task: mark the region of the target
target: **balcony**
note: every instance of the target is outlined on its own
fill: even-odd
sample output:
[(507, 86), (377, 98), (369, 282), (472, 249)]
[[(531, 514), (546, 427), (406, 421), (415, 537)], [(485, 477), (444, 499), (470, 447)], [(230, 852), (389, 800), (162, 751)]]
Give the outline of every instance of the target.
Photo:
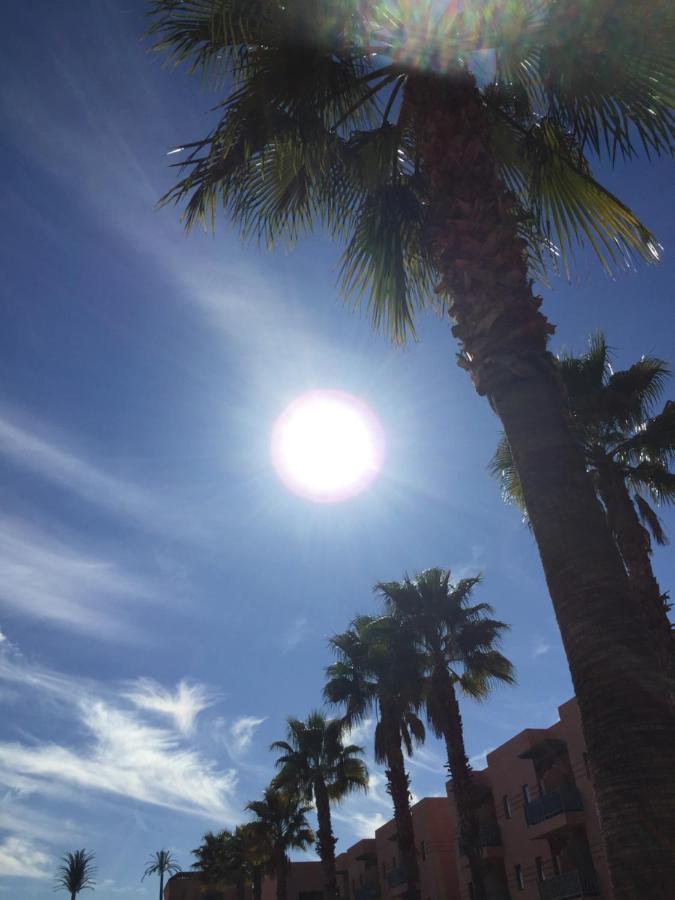
[(570, 871), (543, 881), (539, 883), (540, 895), (541, 900), (572, 900), (576, 898), (596, 897), (600, 895), (599, 884), (596, 873), (592, 871), (588, 872)]
[[(484, 859), (499, 858), (503, 858), (503, 852), (501, 831), (498, 823), (488, 823), (480, 826), (479, 835), (479, 845), (482, 851), (482, 855)], [(466, 843), (460, 837), (459, 842), (459, 850), (461, 855), (466, 856)]]
[(354, 892), (354, 900), (376, 900), (381, 897), (381, 892), (380, 883), (374, 882), (357, 887)]
[(406, 883), (407, 878), (404, 866), (399, 865), (395, 867), (389, 872), (387, 874), (387, 882), (390, 887), (395, 887)]
[(583, 824), (585, 820), (583, 812), (583, 801), (580, 793), (575, 785), (561, 785), (559, 790), (546, 794), (542, 797), (525, 805), (525, 814), (528, 828), (533, 829), (530, 833), (530, 837), (534, 839), (544, 837), (555, 831), (569, 827)]

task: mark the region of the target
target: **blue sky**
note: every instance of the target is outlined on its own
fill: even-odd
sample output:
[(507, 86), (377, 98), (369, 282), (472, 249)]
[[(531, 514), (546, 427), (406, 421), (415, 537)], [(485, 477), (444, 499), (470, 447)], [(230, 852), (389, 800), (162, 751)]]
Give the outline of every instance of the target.
[[(303, 715), (320, 703), (328, 635), (345, 627), (353, 613), (373, 610), (372, 584), (432, 565), (452, 566), (457, 576), (484, 571), (480, 593), (512, 627), (504, 648), (518, 668), (518, 684), (481, 705), (463, 704), (467, 744), (473, 761), (523, 727), (549, 725), (572, 688), (534, 545), (517, 512), (504, 506), (486, 471), (499, 423), (456, 365), (449, 326), (431, 315), (421, 320), (418, 342), (401, 351), (372, 333), (366, 319), (341, 305), (333, 285), (339, 248), (316, 236), (286, 255), (245, 248), (224, 224), (215, 235), (183, 235), (176, 210), (153, 207), (172, 179), (167, 150), (205, 133), (214, 101), (180, 73), (166, 71), (139, 39), (144, 27), (141, 2), (39, 2), (6, 9), (1, 66), (3, 220), (0, 361), (0, 892), (25, 900), (46, 897), (58, 855), (81, 845), (97, 851), (99, 900), (112, 900), (123, 893), (154, 895), (155, 884), (139, 884), (144, 861), (156, 848), (170, 847), (185, 867), (204, 830), (234, 825), (273, 773), (268, 744), (283, 736), (286, 715)], [(545, 311), (558, 327), (552, 346), (582, 351), (589, 331), (604, 327), (620, 368), (646, 352), (673, 359), (671, 180), (665, 164), (637, 164), (609, 173), (606, 182), (635, 208), (666, 247), (662, 265), (609, 280), (592, 261), (581, 258), (571, 285), (558, 280), (545, 294)], [(315, 386), (350, 391), (367, 400), (381, 420), (388, 444), (384, 472), (365, 493), (340, 505), (315, 505), (290, 494), (274, 474), (268, 453), (272, 422), (288, 401)], [(371, 796), (347, 802), (335, 817), (342, 848), (390, 816), (381, 774), (375, 770)], [(444, 791), (441, 749), (431, 741), (410, 765), (415, 795)], [(664, 589), (670, 587), (667, 548), (654, 559)], [(675, 517), (667, 510), (663, 520), (673, 533)], [(367, 726), (360, 736), (371, 753)]]

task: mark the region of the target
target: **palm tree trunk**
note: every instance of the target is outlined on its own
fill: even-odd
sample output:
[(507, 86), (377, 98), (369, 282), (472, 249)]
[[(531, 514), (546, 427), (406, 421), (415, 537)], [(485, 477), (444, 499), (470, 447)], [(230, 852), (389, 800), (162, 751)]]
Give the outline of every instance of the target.
[(444, 660), (440, 660), (433, 672), (431, 689), (436, 698), (435, 704), (437, 712), (442, 718), (442, 730), (446, 749), (448, 770), (452, 779), (452, 787), (458, 816), (460, 837), (464, 851), (469, 863), (473, 888), (473, 900), (487, 900), (484, 877), (480, 838), (480, 826), (477, 810), (477, 800), (475, 786), (472, 781), (472, 772), (465, 750), (462, 720), (455, 690)]
[(159, 900), (163, 900), (163, 889), (164, 873), (161, 869), (160, 871), (160, 875), (159, 896)]
[(276, 891), (276, 896), (277, 900), (286, 900), (287, 896), (287, 868), (288, 864), (285, 852), (282, 850), (275, 849), (274, 853), (275, 859)]
[(641, 895), (666, 900), (675, 882), (675, 844), (667, 836), (675, 833), (675, 718), (645, 623), (636, 613), (625, 570), (571, 432), (560, 383), (546, 343), (553, 329), (541, 313), (528, 276), (524, 242), (519, 238), (514, 202), (498, 175), (491, 148), (489, 118), (472, 76), (465, 71), (444, 79), (419, 76), (410, 82), (406, 99), (418, 120), (420, 167), (428, 179), (431, 198), (429, 238), (441, 280), (439, 291), (449, 297), (454, 334), (462, 343), (461, 365), (469, 371), (479, 394), (486, 395), (503, 424), (523, 488), (525, 500), (563, 640), (579, 704), (615, 899), (630, 900)]
[(385, 733), (387, 769), (384, 771), (387, 779), (387, 788), (392, 798), (398, 845), (402, 865), (405, 870), (407, 889), (405, 896), (411, 900), (420, 900), (420, 878), (410, 801), (409, 777), (406, 771), (401, 745), (400, 733), (396, 719), (381, 708), (381, 718)]
[(77, 892), (76, 891), (72, 891), (71, 894), (71, 900), (76, 900), (77, 896)]
[(260, 871), (256, 870), (253, 874), (252, 883), (253, 881), (253, 887), (252, 891), (253, 895), (253, 900), (261, 900), (262, 894), (262, 879)]
[(335, 856), (335, 850), (336, 840), (333, 835), (330, 808), (330, 803), (327, 789), (322, 777), (318, 775), (314, 787), (318, 825), (318, 832), (317, 851), (321, 860), (324, 882), (325, 898), (333, 898), (338, 896)]
[(639, 599), (660, 664), (671, 678), (671, 691), (675, 696), (675, 644), (663, 597), (651, 565), (651, 541), (648, 533), (640, 521), (622, 476), (603, 466), (598, 466), (598, 489), (607, 512), (607, 517), (627, 569), (630, 583), (634, 593)]

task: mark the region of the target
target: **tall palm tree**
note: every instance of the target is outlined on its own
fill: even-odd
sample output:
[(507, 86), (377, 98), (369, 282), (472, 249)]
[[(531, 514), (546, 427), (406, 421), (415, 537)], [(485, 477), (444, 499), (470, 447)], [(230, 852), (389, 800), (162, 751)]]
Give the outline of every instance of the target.
[(337, 802), (353, 791), (368, 789), (368, 772), (360, 756), (363, 752), (360, 746), (343, 744), (344, 721), (327, 719), (322, 713), (315, 711), (304, 721), (288, 718), (287, 740), (273, 743), (271, 749), (283, 752), (275, 764), (281, 769), (274, 782), (279, 786), (300, 793), (307, 802), (315, 802), (318, 820), (317, 849), (323, 868), (325, 897), (335, 897), (339, 895), (336, 876), (335, 855), (336, 840), (333, 834), (330, 807), (331, 801)]
[[(347, 295), (366, 302), (374, 320), (401, 340), (413, 329), (417, 308), (431, 303), (449, 314), (460, 346), (459, 361), (502, 421), (517, 467), (578, 698), (616, 900), (647, 891), (660, 898), (675, 879), (675, 851), (642, 839), (632, 824), (636, 808), (657, 834), (675, 832), (675, 788), (670, 747), (675, 746), (675, 718), (646, 625), (636, 617), (627, 575), (569, 426), (563, 395), (548, 343), (553, 327), (542, 314), (530, 279), (552, 264), (568, 271), (575, 242), (586, 242), (609, 270), (635, 259), (655, 261), (658, 244), (632, 212), (592, 177), (588, 157), (632, 157), (644, 147), (652, 156), (671, 149), (674, 72), (671, 62), (675, 8), (662, 0), (641, 6), (609, 0), (532, 0), (453, 4), (368, 0), (152, 0), (157, 47), (175, 64), (185, 63), (220, 91), (219, 120), (207, 137), (182, 146), (188, 151), (182, 179), (165, 199), (186, 203), (186, 223), (214, 222), (220, 205), (246, 237), (285, 242), (318, 225), (346, 245), (340, 279)], [(487, 60), (494, 70), (478, 81), (473, 72)], [(607, 735), (623, 735), (620, 755)]]
[[(605, 509), (608, 521), (626, 567), (634, 596), (641, 604), (660, 663), (669, 674), (675, 692), (675, 644), (668, 614), (667, 595), (662, 593), (651, 566), (652, 538), (658, 545), (668, 542), (653, 504), (675, 503), (675, 474), (669, 468), (675, 457), (675, 404), (669, 400), (660, 413), (655, 408), (670, 373), (666, 361), (646, 356), (625, 370), (613, 372), (610, 349), (602, 332), (591, 336), (588, 352), (577, 356), (566, 354), (559, 358), (559, 370), (565, 389), (577, 439), (582, 449), (587, 470)], [(505, 499), (518, 505), (526, 512), (522, 489), (506, 438), (503, 434), (491, 463), (492, 473), (499, 479)]]
[(497, 649), (501, 635), (508, 626), (492, 618), (492, 608), (486, 603), (470, 604), (472, 590), (480, 581), (480, 577), (462, 579), (455, 585), (450, 583), (451, 571), (433, 568), (399, 582), (379, 583), (375, 588), (384, 600), (389, 613), (399, 619), (410, 632), (426, 660), (428, 685), (425, 694), (427, 718), (435, 734), (445, 741), (448, 766), (459, 816), (461, 838), (468, 858), (475, 900), (487, 900), (483, 878), (479, 823), (476, 805), (478, 801), (464, 744), (463, 729), (456, 687), (473, 699), (484, 699), (495, 682), (514, 683), (512, 664)]
[(315, 836), (308, 824), (306, 817), (311, 808), (303, 803), (297, 794), (271, 786), (264, 791), (263, 800), (249, 802), (247, 809), (253, 812), (257, 818), (256, 824), (264, 835), (271, 849), (272, 865), (276, 880), (276, 892), (277, 900), (286, 900), (287, 894), (288, 852), (293, 849), (305, 849), (315, 842)]
[(218, 887), (235, 885), (240, 900), (245, 900), (247, 886), (252, 886), (254, 900), (259, 900), (261, 893), (261, 883), (264, 872), (269, 870), (270, 862), (270, 851), (263, 833), (256, 822), (252, 822), (237, 826), (233, 831), (226, 829), (217, 834), (210, 832), (204, 835), (203, 843), (192, 852), (197, 860), (192, 866), (202, 872), (208, 884)]
[(410, 803), (410, 781), (405, 766), (403, 748), (410, 757), (414, 743), (421, 744), (425, 738), (424, 726), (417, 714), (422, 704), (423, 675), (421, 661), (405, 629), (392, 617), (358, 616), (346, 632), (334, 636), (330, 643), (339, 660), (327, 669), (328, 680), (323, 691), (327, 702), (344, 707), (344, 723), (348, 728), (358, 724), (372, 711), (378, 716), (374, 739), (375, 760), (386, 765), (387, 788), (392, 798), (398, 846), (406, 877), (408, 898), (419, 898), (419, 870)]
[(94, 889), (96, 870), (93, 864), (94, 854), (83, 849), (68, 852), (63, 856), (56, 875), (56, 890), (64, 890), (70, 893), (71, 900), (76, 900), (77, 894), (86, 889)]
[(159, 890), (159, 900), (163, 899), (164, 879), (166, 874), (171, 875), (176, 872), (180, 871), (180, 867), (169, 850), (162, 849), (153, 853), (147, 865), (141, 880), (148, 876), (158, 874), (160, 879)]

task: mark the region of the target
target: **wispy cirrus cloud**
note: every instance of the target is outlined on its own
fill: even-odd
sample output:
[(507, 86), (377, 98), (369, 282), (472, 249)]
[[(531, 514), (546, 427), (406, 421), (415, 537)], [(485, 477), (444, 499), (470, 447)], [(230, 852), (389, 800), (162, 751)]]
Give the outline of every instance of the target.
[(117, 562), (76, 549), (35, 527), (5, 516), (0, 516), (0, 569), (3, 575), (0, 585), (0, 603), (23, 615), (68, 626), (78, 631), (108, 638), (130, 637), (127, 627), (122, 621), (120, 613), (125, 606), (152, 599), (152, 591), (142, 578), (125, 572)]
[(250, 747), (255, 733), (262, 723), (266, 721), (266, 717), (243, 716), (236, 719), (228, 728), (228, 742), (231, 754), (236, 757), (245, 753)]
[(551, 643), (540, 637), (536, 637), (533, 642), (532, 651), (532, 657), (536, 659), (541, 656), (548, 654), (551, 649)]
[(304, 616), (300, 616), (295, 619), (281, 636), (280, 641), (282, 650), (287, 653), (293, 650), (304, 640), (307, 635), (309, 627), (309, 620)]
[[(77, 796), (100, 793), (129, 799), (233, 825), (240, 815), (234, 800), (238, 776), (234, 769), (221, 770), (186, 740), (186, 735), (177, 727), (159, 727), (144, 719), (145, 712), (126, 697), (126, 693), (26, 663), (20, 655), (1, 653), (0, 658), (0, 680), (8, 681), (40, 696), (50, 696), (55, 703), (62, 728), (64, 722), (75, 723), (67, 731), (79, 737), (73, 744), (58, 740), (0, 741), (0, 784), (8, 790), (34, 796), (70, 796), (74, 787), (79, 789)], [(166, 696), (178, 695), (166, 690)], [(175, 715), (170, 721), (176, 726)]]
[(52, 859), (50, 855), (45, 852), (33, 841), (22, 837), (11, 835), (0, 842), (0, 876), (9, 877), (31, 878), (39, 880), (51, 878), (53, 874), (51, 869)]
[(202, 685), (180, 681), (174, 691), (165, 688), (152, 679), (142, 678), (133, 683), (124, 696), (140, 709), (158, 713), (172, 719), (177, 729), (184, 735), (190, 735), (194, 730), (195, 722), (199, 714), (215, 702), (216, 697)]

